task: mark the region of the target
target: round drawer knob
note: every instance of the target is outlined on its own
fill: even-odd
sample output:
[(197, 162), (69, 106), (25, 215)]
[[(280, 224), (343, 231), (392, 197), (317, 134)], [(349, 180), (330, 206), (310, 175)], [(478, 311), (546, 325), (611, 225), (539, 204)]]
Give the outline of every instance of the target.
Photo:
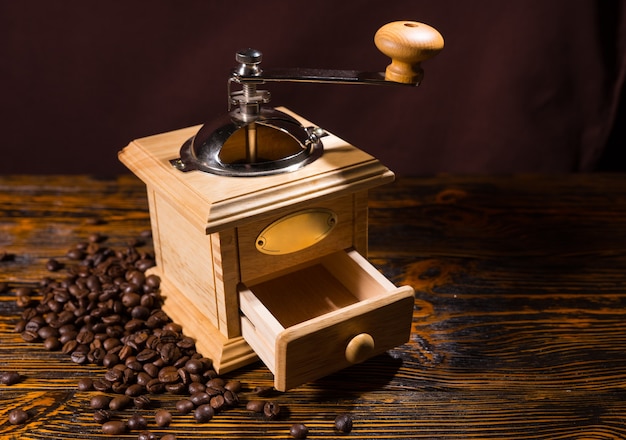
[(374, 353), (375, 345), (373, 337), (366, 333), (361, 333), (352, 338), (346, 346), (345, 357), (347, 361), (354, 364), (362, 362), (370, 357)]

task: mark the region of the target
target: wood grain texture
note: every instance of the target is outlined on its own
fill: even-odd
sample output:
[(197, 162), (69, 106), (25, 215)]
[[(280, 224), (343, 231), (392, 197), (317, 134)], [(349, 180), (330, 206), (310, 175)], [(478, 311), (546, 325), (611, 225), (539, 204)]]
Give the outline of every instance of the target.
[[(626, 435), (626, 176), (618, 175), (574, 175), (570, 176), (446, 177), (403, 179), (370, 192), (369, 260), (396, 284), (410, 284), (416, 291), (411, 342), (383, 355), (274, 397), (289, 410), (286, 418), (269, 422), (248, 413), (243, 406), (223, 412), (206, 424), (198, 424), (189, 416), (175, 415), (171, 427), (152, 430), (158, 433), (175, 432), (179, 439), (244, 438), (288, 438), (291, 423), (305, 422), (310, 430), (309, 438), (337, 438), (332, 422), (338, 413), (349, 412), (355, 417), (354, 430), (345, 438), (436, 439), (622, 439)], [(96, 231), (109, 236), (109, 246), (124, 246), (150, 227), (145, 188), (136, 178), (123, 176), (116, 180), (98, 180), (82, 176), (0, 176), (0, 252), (8, 253), (0, 264), (0, 282), (9, 282), (10, 292), (0, 294), (0, 370), (19, 371), (25, 378), (15, 386), (0, 385), (0, 439), (103, 439), (89, 406), (92, 393), (76, 391), (79, 377), (102, 375), (102, 368), (74, 365), (65, 354), (47, 351), (39, 344), (28, 344), (12, 331), (20, 313), (13, 290), (21, 286), (32, 286), (49, 274), (44, 265), (50, 257), (63, 259), (67, 249)], [(273, 377), (262, 364), (258, 363), (227, 374), (245, 383), (241, 398), (245, 402), (252, 387), (272, 384)], [(28, 410), (32, 417), (26, 425), (12, 426), (6, 421), (9, 410), (19, 407)], [(173, 405), (176, 396), (160, 396), (163, 406)], [(119, 438), (138, 438), (135, 431)], [(154, 426), (151, 411), (146, 412), (149, 422)]]

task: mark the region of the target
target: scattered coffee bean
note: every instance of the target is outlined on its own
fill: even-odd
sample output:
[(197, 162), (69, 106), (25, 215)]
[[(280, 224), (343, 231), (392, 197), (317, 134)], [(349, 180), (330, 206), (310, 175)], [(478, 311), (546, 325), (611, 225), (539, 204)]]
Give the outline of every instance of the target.
[(215, 411), (213, 407), (209, 404), (204, 404), (197, 407), (194, 412), (194, 417), (197, 422), (203, 423), (207, 422), (213, 418)]
[(170, 412), (166, 410), (162, 409), (156, 411), (155, 416), (155, 421), (158, 427), (165, 427), (169, 426), (172, 420), (172, 416)]
[(308, 433), (308, 429), (306, 425), (301, 423), (295, 423), (297, 424), (293, 424), (290, 428), (290, 434), (293, 438), (298, 439), (304, 439), (307, 437)]
[(78, 382), (77, 387), (79, 391), (91, 391), (93, 388), (93, 380), (90, 378), (81, 378)]
[(176, 435), (174, 434), (167, 434), (162, 437), (161, 436), (161, 440), (176, 440)]
[(348, 433), (352, 431), (353, 425), (353, 419), (351, 415), (347, 414), (339, 414), (335, 419), (334, 425), (336, 430), (342, 433)]
[(117, 420), (108, 421), (102, 424), (102, 433), (109, 435), (117, 435), (124, 434), (127, 430), (127, 426), (125, 422)]
[(110, 401), (109, 405), (109, 409), (116, 411), (122, 410), (125, 409), (130, 406), (131, 402), (132, 402), (131, 398), (125, 395), (120, 395), (115, 397)]
[(139, 409), (146, 409), (151, 407), (152, 403), (152, 402), (149, 396), (145, 395), (140, 395), (142, 396), (138, 396), (133, 399), (134, 406)]
[(147, 421), (143, 416), (138, 414), (134, 414), (134, 415), (130, 417), (127, 421), (127, 423), (128, 429), (133, 430), (145, 430), (147, 427)]
[(258, 396), (261, 397), (266, 397), (272, 394), (274, 390), (274, 388), (270, 386), (258, 386), (253, 389), (253, 393)]
[(28, 420), (29, 416), (27, 412), (21, 409), (15, 409), (11, 411), (10, 410), (8, 417), (9, 423), (13, 425), (23, 424), (24, 423)]
[(63, 264), (58, 261), (58, 260), (52, 258), (47, 261), (46, 265), (46, 269), (51, 272), (55, 272), (63, 268)]
[(96, 421), (96, 423), (103, 424), (111, 420), (111, 413), (108, 411), (104, 409), (97, 409), (94, 413), (93, 418), (94, 416), (94, 421)]
[(260, 400), (252, 400), (247, 402), (246, 407), (247, 410), (258, 413), (262, 413), (263, 412), (266, 401)]
[(0, 372), (0, 384), (11, 385), (17, 384), (21, 379), (21, 375), (19, 373), (12, 371), (8, 371), (10, 372)]
[(263, 413), (266, 419), (270, 420), (274, 420), (275, 419), (279, 416), (280, 412), (280, 405), (277, 403), (272, 401), (268, 401), (264, 403)]
[(157, 440), (157, 436), (153, 433), (149, 431), (145, 430), (140, 432), (137, 438), (137, 440)]
[(99, 394), (97, 395), (92, 397), (90, 401), (90, 405), (92, 409), (101, 409), (108, 408), (111, 400), (112, 399), (108, 396), (103, 394)]

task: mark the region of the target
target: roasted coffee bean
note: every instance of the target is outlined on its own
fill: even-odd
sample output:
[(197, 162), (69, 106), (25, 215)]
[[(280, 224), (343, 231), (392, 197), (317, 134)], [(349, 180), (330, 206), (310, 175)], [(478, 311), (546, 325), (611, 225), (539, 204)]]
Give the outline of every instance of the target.
[(0, 372), (0, 384), (11, 385), (17, 384), (21, 379), (21, 375), (17, 372), (13, 371), (9, 371), (7, 372)]
[(146, 389), (148, 393), (153, 394), (159, 394), (164, 392), (165, 390), (165, 385), (157, 378), (155, 378), (151, 380), (146, 384)]
[(208, 393), (204, 392), (197, 392), (199, 393), (195, 393), (190, 396), (190, 400), (197, 406), (210, 403), (211, 397)]
[[(114, 368), (118, 366), (115, 366), (115, 367), (108, 370), (107, 371), (104, 376), (105, 379), (111, 382), (116, 382), (122, 380), (124, 374), (124, 370), (119, 368)], [(120, 365), (122, 364), (117, 364)]]
[(194, 417), (196, 421), (202, 423), (207, 422), (212, 419), (215, 413), (214, 408), (208, 404), (204, 404), (197, 407), (194, 412)]
[(158, 427), (165, 427), (169, 426), (172, 420), (172, 416), (170, 412), (166, 410), (162, 409), (160, 409), (155, 412), (155, 421)]
[(107, 368), (111, 368), (112, 367), (120, 362), (119, 356), (117, 354), (110, 352), (109, 352), (103, 357), (102, 361), (102, 365)]
[(59, 340), (56, 336), (49, 336), (43, 341), (43, 345), (46, 350), (51, 351), (55, 351), (59, 350), (62, 346), (61, 342)]
[(108, 411), (104, 409), (97, 409), (94, 413), (93, 417), (95, 422), (101, 424), (103, 424), (111, 420), (111, 413)]
[(122, 421), (115, 420), (111, 421), (108, 421), (102, 424), (102, 433), (109, 435), (119, 435), (124, 434), (127, 430), (127, 424)]
[(144, 416), (137, 414), (132, 415), (127, 421), (127, 423), (128, 429), (133, 430), (144, 430), (147, 426), (147, 421)]
[(111, 382), (110, 382), (105, 379), (100, 378), (93, 381), (93, 388), (97, 391), (104, 392), (108, 391), (112, 389), (112, 385)]
[(194, 403), (191, 400), (187, 399), (182, 399), (176, 402), (176, 407), (177, 411), (181, 414), (187, 414), (191, 412), (195, 407)]
[(93, 409), (103, 409), (108, 407), (111, 400), (112, 399), (108, 396), (103, 394), (99, 394), (97, 395), (92, 397), (90, 401), (90, 407)]
[(263, 412), (266, 401), (260, 400), (251, 400), (247, 402), (246, 406), (246, 410), (258, 413), (262, 413)]
[(145, 393), (146, 392), (145, 387), (139, 384), (132, 384), (126, 389), (125, 394), (130, 397), (137, 397)]
[(342, 433), (350, 433), (353, 428), (353, 419), (351, 415), (347, 414), (339, 414), (335, 419), (334, 425), (336, 430)]
[(50, 337), (57, 337), (60, 335), (59, 330), (54, 328), (50, 326), (45, 326), (40, 328), (37, 332), (40, 338), (44, 340)]
[(176, 436), (177, 435), (169, 433), (171, 434), (167, 434), (161, 437), (161, 440), (176, 440)]
[(293, 424), (290, 428), (290, 434), (293, 438), (298, 439), (304, 439), (306, 438), (308, 434), (308, 430), (307, 426), (301, 423), (295, 423), (297, 424)]
[(272, 394), (274, 390), (274, 388), (270, 386), (258, 386), (253, 389), (253, 393), (258, 396), (260, 397), (264, 397), (268, 396)]
[(151, 407), (152, 406), (152, 402), (149, 396), (145, 395), (136, 396), (133, 400), (134, 406), (139, 409), (146, 409)]
[(177, 383), (172, 383), (164, 384), (165, 388), (166, 391), (172, 394), (181, 394), (185, 393), (187, 389), (186, 385), (181, 382), (175, 382)]
[(225, 403), (228, 407), (232, 407), (236, 406), (239, 402), (239, 400), (237, 394), (230, 391), (231, 390), (226, 390), (223, 395)]
[(137, 438), (137, 440), (157, 440), (157, 436), (153, 433), (149, 431), (145, 430), (140, 432)]
[(126, 391), (128, 387), (128, 385), (122, 382), (116, 382), (111, 384), (111, 388), (110, 388), (114, 393), (121, 394), (125, 394)]
[(159, 367), (158, 367), (152, 363), (148, 363), (143, 365), (143, 370), (149, 375), (153, 378), (157, 378), (159, 371)]
[(225, 400), (223, 396), (224, 395), (216, 395), (218, 396), (213, 396), (210, 401), (210, 406), (217, 412), (218, 412), (224, 408), (225, 404)]
[(188, 385), (188, 393), (191, 395), (196, 393), (205, 392), (206, 388), (206, 385), (200, 382), (193, 382)]
[(29, 416), (27, 412), (21, 409), (14, 409), (9, 412), (8, 419), (10, 424), (14, 425), (23, 424), (28, 420)]
[(166, 366), (161, 369), (158, 374), (158, 379), (163, 383), (173, 383), (178, 381), (179, 377), (177, 368), (170, 366)]
[(83, 364), (87, 362), (87, 353), (82, 352), (78, 351), (74, 351), (70, 356), (71, 360), (75, 363), (79, 364)]
[(21, 336), (24, 341), (29, 343), (36, 342), (40, 339), (38, 335), (36, 330), (25, 330), (25, 331), (21, 333)]
[(185, 367), (185, 368), (189, 373), (194, 374), (201, 374), (204, 370), (204, 364), (198, 359), (191, 359), (186, 362)]
[(242, 386), (240, 381), (236, 380), (229, 380), (224, 386), (225, 389), (230, 391), (234, 393), (239, 393), (241, 390)]
[(130, 405), (132, 401), (131, 398), (125, 395), (120, 395), (115, 397), (110, 401), (109, 405), (109, 409), (116, 411), (125, 409)]
[(271, 401), (267, 401), (264, 406), (263, 411), (263, 413), (266, 419), (270, 420), (274, 420), (275, 419), (279, 416), (280, 412), (281, 409), (279, 404), (275, 402)]
[(79, 391), (89, 391), (93, 389), (93, 380), (90, 378), (82, 378), (77, 382), (77, 387)]

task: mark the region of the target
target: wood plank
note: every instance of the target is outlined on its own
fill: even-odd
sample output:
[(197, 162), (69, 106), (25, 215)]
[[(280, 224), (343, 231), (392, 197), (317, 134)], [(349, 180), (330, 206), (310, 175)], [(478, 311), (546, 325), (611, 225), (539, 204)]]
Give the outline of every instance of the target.
[[(590, 438), (625, 438), (626, 328), (626, 178), (622, 175), (574, 175), (566, 176), (442, 176), (406, 179), (370, 192), (369, 259), (396, 284), (408, 283), (416, 289), (412, 337), (408, 343), (365, 362), (273, 397), (289, 410), (286, 418), (270, 422), (249, 413), (243, 406), (255, 386), (272, 386), (273, 376), (260, 362), (227, 374), (243, 382), (242, 405), (219, 414), (208, 424), (197, 424), (191, 416), (176, 415), (170, 428), (152, 428), (156, 434), (175, 433), (183, 439), (230, 438), (287, 438), (290, 424), (303, 421), (310, 427), (310, 438), (337, 438), (332, 425), (337, 413), (348, 412), (356, 418), (350, 439), (397, 438), (433, 439), (486, 438), (527, 439)], [(14, 386), (0, 385), (0, 439), (103, 439), (100, 428), (93, 420), (89, 402), (93, 392), (77, 392), (76, 383), (81, 376), (100, 377), (102, 368), (76, 365), (60, 352), (47, 352), (38, 344), (26, 344), (12, 330), (20, 314), (13, 291), (20, 286), (34, 286), (49, 273), (44, 266), (49, 257), (63, 259), (68, 248), (97, 232), (109, 235), (108, 245), (123, 247), (150, 228), (144, 184), (130, 176), (100, 180), (84, 176), (0, 176), (0, 251), (8, 254), (0, 264), (0, 282), (9, 282), (10, 292), (0, 294), (0, 370), (20, 371), (26, 378)], [(7, 412), (18, 406), (35, 410), (28, 424), (15, 426), (7, 424)], [(156, 398), (163, 407), (172, 408), (177, 396), (165, 395)], [(153, 424), (153, 410), (140, 410), (148, 419)], [(120, 438), (138, 438), (136, 431)]]

